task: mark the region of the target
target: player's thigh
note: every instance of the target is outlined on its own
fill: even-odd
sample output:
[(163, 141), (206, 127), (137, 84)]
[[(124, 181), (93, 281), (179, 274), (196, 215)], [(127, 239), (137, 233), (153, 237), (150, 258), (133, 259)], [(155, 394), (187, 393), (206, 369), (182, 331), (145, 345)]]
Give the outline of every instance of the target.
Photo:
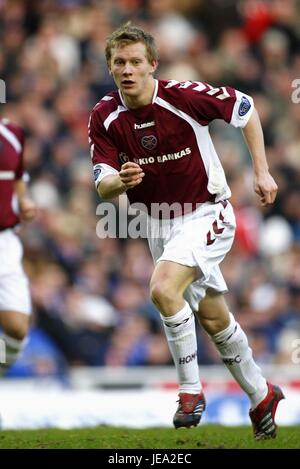
[(30, 321), (30, 316), (22, 312), (17, 311), (1, 310), (0, 313), (0, 324), (3, 331), (8, 335), (15, 338), (22, 340), (26, 336), (28, 332)]
[(150, 283), (150, 288), (152, 292), (154, 288), (155, 289), (160, 289), (164, 290), (173, 291), (177, 294), (182, 294), (189, 285), (199, 277), (199, 269), (196, 267), (191, 267), (177, 263), (172, 261), (162, 260), (157, 263), (154, 270)]

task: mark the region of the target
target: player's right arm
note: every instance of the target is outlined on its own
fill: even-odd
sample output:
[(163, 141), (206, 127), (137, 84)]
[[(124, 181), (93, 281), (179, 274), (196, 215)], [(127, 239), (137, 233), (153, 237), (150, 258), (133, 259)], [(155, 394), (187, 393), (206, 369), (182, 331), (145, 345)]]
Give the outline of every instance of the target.
[(139, 165), (133, 162), (127, 162), (121, 166), (121, 170), (118, 174), (114, 174), (108, 175), (101, 180), (97, 187), (97, 191), (101, 198), (106, 199), (110, 199), (116, 197), (141, 183), (143, 178), (145, 174)]
[(120, 166), (119, 157), (119, 151), (107, 130), (108, 126), (105, 126), (105, 118), (113, 109), (105, 109), (111, 104), (106, 101), (100, 102), (95, 107), (91, 114), (89, 122), (89, 140), (91, 153), (91, 157), (94, 167), (94, 176), (96, 188), (98, 193), (102, 199), (111, 199), (118, 196), (140, 184), (145, 174), (139, 165), (133, 162), (127, 162)]

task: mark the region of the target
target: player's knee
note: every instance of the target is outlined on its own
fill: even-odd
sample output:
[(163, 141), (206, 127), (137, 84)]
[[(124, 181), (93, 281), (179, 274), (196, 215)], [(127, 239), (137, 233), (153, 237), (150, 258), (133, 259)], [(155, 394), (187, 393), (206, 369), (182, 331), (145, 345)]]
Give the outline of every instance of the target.
[(174, 297), (176, 297), (176, 293), (172, 287), (172, 286), (168, 280), (157, 280), (159, 281), (154, 281), (150, 286), (150, 293), (152, 301), (155, 305), (161, 306), (165, 304), (167, 304), (173, 301), (174, 301)]

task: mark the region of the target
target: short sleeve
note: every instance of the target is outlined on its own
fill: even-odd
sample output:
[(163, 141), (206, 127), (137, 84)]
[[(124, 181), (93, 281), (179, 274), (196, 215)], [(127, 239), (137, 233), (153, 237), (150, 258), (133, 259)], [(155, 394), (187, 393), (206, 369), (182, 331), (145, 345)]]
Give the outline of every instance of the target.
[(93, 110), (90, 117), (88, 128), (89, 140), (91, 155), (92, 162), (94, 166), (100, 164), (104, 164), (110, 166), (117, 171), (121, 170), (120, 169), (120, 165), (118, 157), (118, 153), (117, 149), (113, 143), (104, 126), (101, 120), (97, 114), (95, 110)]
[(246, 94), (239, 91), (229, 86), (212, 87), (211, 85), (199, 82), (195, 82), (194, 86), (189, 88), (189, 92), (193, 94), (192, 99), (192, 105), (194, 113), (197, 115), (197, 119), (202, 123), (207, 124), (216, 119), (221, 119), (236, 127), (244, 127), (247, 123), (254, 107), (252, 98)]
[(25, 176), (24, 169), (24, 154), (25, 138), (25, 134), (23, 130), (22, 129), (18, 129), (18, 130), (16, 133), (17, 137), (20, 142), (21, 146), (21, 149), (19, 163), (16, 173), (16, 179), (23, 179), (24, 181), (24, 174)]
[(231, 119), (230, 123), (235, 127), (241, 127), (241, 128), (245, 127), (249, 120), (254, 109), (254, 105), (252, 97), (248, 95), (237, 90), (235, 90), (236, 98), (233, 108), (232, 113)]

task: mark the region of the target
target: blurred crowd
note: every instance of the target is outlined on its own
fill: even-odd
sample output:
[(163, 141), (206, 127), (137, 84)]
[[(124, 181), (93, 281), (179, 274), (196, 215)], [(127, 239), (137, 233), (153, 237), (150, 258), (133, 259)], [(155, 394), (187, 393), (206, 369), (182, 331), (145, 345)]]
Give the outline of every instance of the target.
[[(24, 244), (26, 270), (30, 278), (34, 313), (27, 351), (23, 358), (23, 373), (50, 374), (69, 365), (113, 366), (170, 365), (171, 360), (158, 313), (149, 299), (149, 283), (153, 266), (145, 239), (100, 239), (96, 234), (96, 208), (101, 201), (95, 191), (87, 137), (87, 123), (91, 109), (114, 85), (107, 71), (104, 53), (105, 39), (114, 29), (128, 20), (149, 30), (156, 38), (160, 53), (159, 78), (203, 81), (215, 85), (230, 85), (253, 96), (263, 124), (268, 159), (272, 173), (279, 186), (279, 195), (274, 206), (262, 209), (253, 191), (251, 161), (240, 131), (218, 121), (212, 123), (211, 132), (230, 184), (238, 224), (235, 245), (221, 266), (229, 289), (227, 297), (231, 310), (246, 331), (258, 363), (291, 363), (296, 339), (300, 339), (300, 105), (292, 97), (294, 80), (300, 79), (300, 3), (295, 0), (94, 0), (39, 0), (0, 0), (0, 78), (6, 82), (6, 103), (0, 106), (0, 114), (22, 125), (27, 133), (25, 160), (30, 179), (31, 194), (39, 206), (39, 214), (34, 222), (22, 227), (19, 232)], [(206, 334), (199, 329), (199, 362), (204, 365), (221, 362)]]

